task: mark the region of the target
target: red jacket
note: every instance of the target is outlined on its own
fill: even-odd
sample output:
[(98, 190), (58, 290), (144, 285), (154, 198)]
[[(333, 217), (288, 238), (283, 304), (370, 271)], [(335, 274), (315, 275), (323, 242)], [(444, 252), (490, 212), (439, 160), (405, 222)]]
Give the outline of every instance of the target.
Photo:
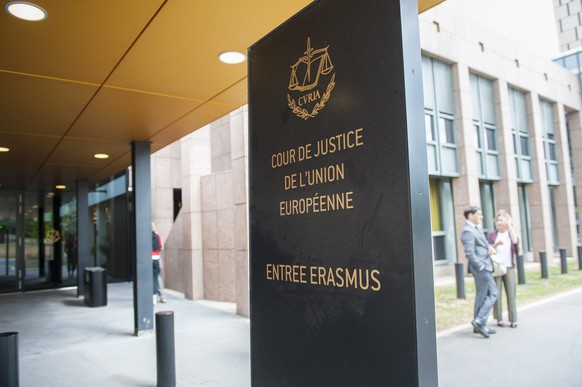
[(160, 238), (159, 234), (156, 234), (158, 238), (160, 249), (158, 250), (152, 249), (152, 256), (156, 255), (160, 255), (160, 251), (161, 251), (163, 247), (161, 237)]

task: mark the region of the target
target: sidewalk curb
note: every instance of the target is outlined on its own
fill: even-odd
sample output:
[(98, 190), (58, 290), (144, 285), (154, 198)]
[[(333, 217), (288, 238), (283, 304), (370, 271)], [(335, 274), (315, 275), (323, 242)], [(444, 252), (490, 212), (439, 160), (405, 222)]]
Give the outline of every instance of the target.
[[(579, 293), (582, 293), (582, 286), (559, 294), (528, 303), (526, 305), (517, 308), (517, 311), (520, 312), (547, 304), (547, 303), (555, 301), (565, 297)], [(436, 335), (437, 339), (443, 337), (450, 335), (459, 331), (465, 330), (470, 328), (470, 323), (459, 325), (437, 333)], [(492, 320), (491, 316), (488, 321)]]

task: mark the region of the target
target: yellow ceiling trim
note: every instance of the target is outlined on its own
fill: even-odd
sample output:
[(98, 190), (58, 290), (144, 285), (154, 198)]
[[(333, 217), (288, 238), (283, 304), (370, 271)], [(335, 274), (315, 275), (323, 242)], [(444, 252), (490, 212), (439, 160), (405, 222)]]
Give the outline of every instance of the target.
[(27, 73), (7, 70), (1, 70), (0, 68), (0, 73), (3, 73), (12, 75), (16, 75), (35, 78), (50, 80), (68, 83), (84, 85), (98, 87), (102, 85), (94, 83), (88, 82), (78, 81), (67, 79), (55, 77)]
[(418, 6), (419, 14), (424, 12), (433, 7), (434, 7), (439, 4), (444, 2), (446, 0), (418, 0)]
[(124, 91), (141, 94), (157, 96), (161, 97), (174, 99), (186, 101), (191, 102), (196, 102), (201, 104), (205, 102), (204, 100), (193, 98), (184, 97), (155, 92), (153, 92), (142, 90), (129, 88), (125, 87), (110, 85), (103, 85), (102, 88), (116, 90)]

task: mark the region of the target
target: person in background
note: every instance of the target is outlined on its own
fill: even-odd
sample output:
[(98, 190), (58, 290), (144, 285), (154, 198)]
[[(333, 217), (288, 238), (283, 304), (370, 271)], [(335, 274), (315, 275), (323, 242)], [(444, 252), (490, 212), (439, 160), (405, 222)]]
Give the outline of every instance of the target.
[(486, 327), (487, 319), (492, 308), (498, 296), (498, 290), (493, 277), (493, 264), (489, 254), (496, 254), (493, 246), (489, 244), (483, 232), (477, 227), (481, 222), (483, 218), (482, 212), (479, 207), (470, 207), (464, 211), (464, 215), (466, 222), (461, 234), (461, 239), (469, 265), (469, 271), (474, 277), (476, 288), (476, 293), (474, 309), (474, 318), (471, 322), (475, 333), (479, 333), (487, 339), (492, 334), (496, 331)]
[(160, 302), (165, 303), (167, 302), (165, 295), (163, 284), (163, 281), (161, 277), (161, 268), (160, 264), (161, 260), (161, 251), (163, 247), (161, 238), (156, 229), (154, 224), (152, 222), (152, 252), (153, 274), (153, 304), (157, 303), (159, 297)]
[(509, 326), (513, 328), (517, 328), (516, 293), (516, 259), (519, 253), (519, 240), (512, 224), (512, 219), (510, 214), (504, 210), (499, 210), (495, 218), (496, 229), (488, 234), (487, 238), (489, 243), (495, 248), (497, 255), (503, 257), (506, 264), (507, 270), (506, 274), (496, 277), (495, 280), (499, 293), (499, 297), (494, 306), (493, 310), (493, 314), (498, 326), (504, 327), (502, 304), (503, 286), (505, 290), (507, 298)]
[(71, 278), (75, 273), (77, 266), (77, 245), (76, 241), (72, 235), (69, 235), (65, 243), (64, 249), (65, 251), (67, 261), (67, 265), (68, 277)]

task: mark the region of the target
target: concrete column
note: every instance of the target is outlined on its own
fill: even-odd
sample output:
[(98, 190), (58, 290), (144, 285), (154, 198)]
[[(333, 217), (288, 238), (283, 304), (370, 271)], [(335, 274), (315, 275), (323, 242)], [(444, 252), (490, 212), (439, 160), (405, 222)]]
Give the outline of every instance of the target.
[[(497, 126), (499, 146), (498, 148), (500, 159), (499, 157), (501, 180), (495, 183), (495, 197), (497, 210), (504, 209), (508, 211), (512, 216), (517, 234), (521, 236), (521, 230), (517, 182), (517, 175), (512, 132), (512, 119), (508, 85), (505, 80), (497, 80), (494, 84), (494, 95), (496, 108)], [(521, 247), (519, 251), (524, 251)]]
[(467, 262), (464, 252), (463, 246), (460, 239), (460, 233), (466, 221), (463, 214), (464, 210), (471, 206), (480, 206), (480, 198), (479, 183), (476, 156), (476, 135), (473, 126), (472, 99), (469, 68), (465, 65), (457, 64), (452, 67), (454, 95), (455, 95), (455, 104), (458, 108), (456, 115), (456, 124), (458, 143), (460, 176), (453, 179), (453, 187), (455, 202), (455, 212), (457, 239), (457, 249), (458, 261), (464, 263), (466, 268)]
[(151, 242), (151, 172), (150, 153), (151, 143), (142, 141), (131, 142), (132, 156), (132, 174), (133, 198), (132, 227), (134, 231), (134, 250), (136, 255), (133, 260), (134, 264), (134, 279), (133, 283), (134, 299), (134, 333), (138, 336), (153, 330), (153, 270), (151, 254), (152, 247)]
[(249, 294), (249, 264), (248, 241), (248, 150), (248, 109), (246, 105), (244, 107), (230, 114), (231, 122), (231, 148), (233, 184), (234, 216), (234, 243), (235, 275), (235, 291), (237, 310), (237, 314), (248, 317), (250, 313)]
[(181, 211), (184, 218), (183, 226), (184, 230), (183, 238), (184, 242), (182, 253), (180, 257), (180, 274), (183, 278), (184, 293), (187, 299), (204, 299), (204, 278), (203, 249), (201, 184), (202, 176), (208, 175), (211, 171), (210, 127), (207, 125), (181, 140), (182, 165), (181, 165), (183, 188), (183, 206)]
[(572, 170), (570, 160), (570, 152), (568, 144), (568, 140), (564, 105), (559, 103), (554, 105), (554, 125), (556, 129), (557, 138), (559, 171), (560, 175), (560, 184), (555, 190), (555, 201), (556, 213), (559, 241), (559, 247), (567, 249), (567, 255), (572, 256), (576, 256), (577, 252), (577, 245), (576, 226), (574, 196), (572, 182)]
[(173, 216), (173, 207), (174, 197), (173, 192), (174, 188), (181, 188), (180, 158), (181, 152), (180, 142), (178, 141), (169, 145), (152, 155), (151, 160), (152, 196), (152, 219), (162, 238), (165, 250), (166, 248), (166, 243), (169, 239), (172, 231), (174, 221)]
[(539, 251), (544, 250), (549, 258), (552, 259), (554, 254), (552, 232), (552, 225), (550, 207), (549, 191), (547, 182), (546, 165), (544, 155), (544, 147), (539, 96), (533, 92), (526, 95), (526, 101), (528, 109), (528, 121), (530, 125), (530, 143), (532, 154), (534, 181), (532, 184), (528, 184), (527, 189), (529, 201), (531, 220), (531, 232), (533, 244), (534, 256), (534, 260), (539, 261)]
[[(576, 191), (576, 202), (580, 205), (582, 202), (582, 134), (582, 125), (581, 120), (582, 118), (580, 112), (570, 112), (568, 115), (572, 152), (574, 159), (574, 170), (577, 188)], [(582, 237), (582, 235), (578, 235), (578, 239)]]

